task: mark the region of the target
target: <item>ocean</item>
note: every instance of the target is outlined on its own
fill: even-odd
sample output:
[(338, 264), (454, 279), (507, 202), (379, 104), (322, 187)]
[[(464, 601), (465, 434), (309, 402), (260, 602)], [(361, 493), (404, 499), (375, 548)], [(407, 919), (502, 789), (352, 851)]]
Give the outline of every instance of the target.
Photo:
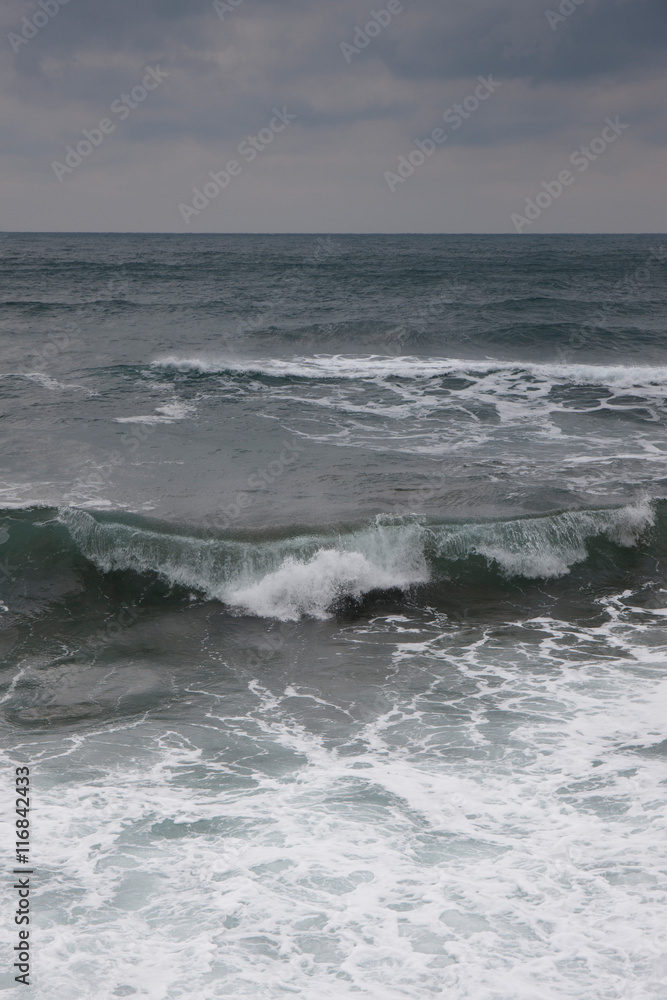
[[(14, 769), (30, 768), (31, 982), (39, 1000), (277, 998), (405, 1000), (662, 1000), (667, 994), (667, 771), (667, 456), (666, 359), (667, 242), (658, 236), (367, 236), (30, 234), (1, 238), (0, 719), (8, 813), (12, 813)], [(17, 942), (10, 916), (2, 926), (4, 956)], [(2, 832), (4, 849), (13, 864), (13, 814)], [(0, 988), (19, 990), (8, 960)]]

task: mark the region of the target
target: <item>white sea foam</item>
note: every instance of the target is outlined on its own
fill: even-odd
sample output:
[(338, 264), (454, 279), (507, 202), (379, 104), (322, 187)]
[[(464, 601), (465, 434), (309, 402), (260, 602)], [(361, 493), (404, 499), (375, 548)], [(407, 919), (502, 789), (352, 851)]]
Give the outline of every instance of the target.
[(372, 1000), (415, 1000), (444, 994), (458, 1000), (592, 1000), (603, 997), (661, 1000), (667, 993), (667, 939), (664, 920), (665, 870), (664, 755), (654, 749), (666, 737), (665, 635), (660, 629), (646, 642), (620, 611), (607, 625), (575, 631), (571, 623), (542, 618), (510, 629), (442, 634), (438, 627), (407, 637), (394, 621), (377, 619), (353, 634), (357, 644), (381, 642), (395, 665), (388, 711), (365, 708), (363, 721), (355, 725), (340, 707), (339, 733), (322, 735), (322, 726), (336, 706), (335, 686), (317, 693), (271, 676), (248, 681), (242, 713), (199, 679), (187, 700), (197, 699), (204, 725), (179, 734), (165, 720), (118, 721), (68, 738), (21, 734), (22, 753), (31, 752), (39, 807), (33, 820), (40, 842), (40, 879), (34, 884), (36, 913), (48, 912), (34, 957), (33, 973), (43, 1000), (80, 995), (82, 978), (90, 1000), (136, 995), (155, 1000), (185, 995), (193, 1000), (368, 997)]
[(266, 574), (262, 579), (245, 586), (226, 588), (225, 596), (228, 603), (256, 615), (294, 621), (305, 614), (322, 619), (330, 616), (332, 606), (339, 597), (358, 598), (374, 590), (396, 588), (403, 590), (429, 580), (430, 573), (422, 551), (410, 552), (408, 561), (398, 556), (386, 561), (373, 561), (360, 552), (320, 549), (309, 561), (302, 561), (290, 556), (286, 558), (278, 570)]
[(93, 391), (83, 386), (76, 384), (69, 384), (63, 383), (45, 373), (37, 372), (30, 372), (22, 375), (23, 378), (36, 383), (51, 391), (63, 391), (71, 389), (80, 391), (90, 396), (97, 395)]
[(154, 414), (122, 417), (117, 417), (113, 420), (118, 423), (138, 424), (147, 425), (168, 424), (185, 419), (191, 415), (195, 409), (194, 404), (188, 403), (181, 401), (175, 401), (156, 407)]
[[(534, 476), (551, 476), (555, 467), (563, 471), (564, 485), (575, 490), (623, 481), (649, 485), (665, 475), (658, 466), (665, 462), (664, 437), (666, 367), (514, 362), (466, 359), (325, 355), (279, 359), (239, 359), (172, 355), (153, 362), (153, 372), (174, 369), (218, 376), (225, 395), (232, 379), (235, 393), (262, 400), (261, 411), (278, 418), (288, 431), (311, 444), (357, 449), (384, 454), (391, 452), (448, 461), (465, 453), (474, 461), (494, 461), (500, 454), (512, 464), (518, 480), (528, 488)], [(573, 461), (597, 463), (586, 473), (571, 469)], [(237, 375), (271, 376), (269, 383), (252, 378), (240, 385)], [(652, 450), (654, 457), (651, 466), (639, 461)], [(216, 400), (216, 390), (208, 398)]]
[(471, 374), (515, 373), (527, 372), (539, 378), (591, 385), (611, 385), (620, 387), (657, 386), (664, 389), (667, 382), (667, 366), (592, 365), (588, 364), (511, 362), (488, 359), (478, 360), (462, 359), (379, 356), (316, 355), (311, 357), (252, 359), (224, 358), (170, 355), (152, 361), (154, 367), (214, 374), (228, 372), (284, 377), (294, 377), (314, 379), (385, 379), (389, 378), (420, 379), (449, 375), (463, 376)]

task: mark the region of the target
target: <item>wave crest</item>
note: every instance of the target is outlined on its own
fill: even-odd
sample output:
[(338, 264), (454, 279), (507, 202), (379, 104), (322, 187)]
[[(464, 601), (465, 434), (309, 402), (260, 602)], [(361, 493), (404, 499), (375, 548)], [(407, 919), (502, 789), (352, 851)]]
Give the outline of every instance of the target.
[(530, 580), (556, 579), (567, 575), (575, 564), (586, 562), (592, 545), (600, 536), (616, 546), (633, 547), (655, 522), (655, 512), (647, 502), (612, 510), (580, 511), (503, 522), (456, 524), (429, 521), (425, 518), (380, 516), (372, 523), (328, 533), (324, 531), (258, 541), (195, 537), (98, 519), (86, 511), (66, 509), (59, 516), (81, 553), (103, 572), (122, 570), (155, 574), (172, 586), (184, 587), (251, 615), (292, 621), (305, 615), (325, 619), (343, 599), (359, 600), (374, 591), (407, 590), (430, 583), (445, 586), (479, 571), (475, 567), (482, 559), (486, 570), (506, 579), (518, 577)]
[(663, 386), (667, 378), (667, 367), (614, 365), (597, 365), (581, 363), (551, 362), (538, 363), (408, 356), (386, 356), (320, 355), (286, 358), (246, 359), (197, 356), (185, 357), (170, 355), (154, 360), (150, 367), (202, 375), (249, 375), (276, 378), (293, 378), (323, 380), (349, 380), (398, 378), (411, 380), (453, 376), (485, 377), (492, 374), (515, 375), (519, 373), (538, 378), (575, 384), (611, 386), (622, 388)]

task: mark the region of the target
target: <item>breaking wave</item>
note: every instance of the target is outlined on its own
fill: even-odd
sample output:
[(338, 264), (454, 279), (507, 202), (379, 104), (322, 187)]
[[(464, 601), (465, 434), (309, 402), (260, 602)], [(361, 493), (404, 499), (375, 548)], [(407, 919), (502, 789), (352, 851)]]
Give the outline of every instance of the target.
[(596, 574), (627, 573), (622, 554), (627, 549), (643, 559), (665, 547), (667, 527), (663, 500), (611, 509), (570, 511), (543, 516), (491, 522), (455, 523), (420, 517), (379, 516), (367, 523), (322, 530), (290, 529), (241, 537), (215, 536), (177, 526), (153, 524), (141, 519), (71, 508), (59, 510), (4, 511), (0, 516), (0, 541), (7, 565), (16, 567), (19, 578), (22, 565), (61, 581), (67, 559), (74, 572), (91, 565), (103, 574), (152, 575), (171, 588), (182, 588), (242, 613), (291, 621), (304, 616), (326, 619), (343, 603), (360, 601), (374, 592), (396, 592), (431, 603), (463, 586), (474, 593), (490, 586), (500, 588), (567, 578), (575, 567), (586, 567), (594, 589)]
[(447, 376), (476, 376), (497, 373), (522, 373), (549, 380), (562, 380), (573, 384), (608, 385), (616, 387), (663, 386), (667, 380), (667, 367), (648, 366), (600, 365), (572, 363), (535, 363), (461, 359), (382, 356), (315, 355), (308, 357), (253, 359), (243, 359), (204, 357), (180, 357), (173, 355), (154, 360), (152, 368), (204, 375), (251, 375), (278, 378), (325, 379), (341, 379), (345, 380), (398, 378), (405, 379), (420, 379)]

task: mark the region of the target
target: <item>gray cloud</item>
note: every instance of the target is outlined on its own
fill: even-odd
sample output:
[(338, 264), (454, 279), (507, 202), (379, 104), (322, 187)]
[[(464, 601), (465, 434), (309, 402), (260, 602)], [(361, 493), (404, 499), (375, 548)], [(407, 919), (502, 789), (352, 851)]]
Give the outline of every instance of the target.
[[(14, 53), (6, 36), (41, 9), (37, 3), (8, 0), (0, 16), (7, 49), (0, 73), (4, 96), (3, 193), (26, 188), (24, 208), (11, 207), (15, 227), (33, 228), (36, 214), (62, 221), (56, 228), (86, 228), (86, 218), (122, 218), (110, 203), (117, 174), (128, 178), (124, 203), (153, 206), (140, 212), (144, 228), (169, 228), (173, 201), (221, 159), (231, 156), (243, 137), (264, 127), (273, 106), (286, 106), (299, 117), (289, 136), (281, 137), (236, 186), (236, 197), (247, 200), (251, 228), (258, 226), (254, 206), (277, 185), (285, 191), (285, 218), (306, 218), (306, 228), (338, 228), (338, 220), (362, 217), (357, 228), (374, 227), (384, 211), (397, 228), (420, 228), (435, 216), (429, 207), (439, 186), (447, 188), (457, 176), (457, 196), (469, 204), (470, 229), (499, 227), (479, 198), (480, 184), (496, 189), (496, 203), (510, 205), (518, 179), (538, 174), (587, 138), (608, 114), (624, 114), (633, 125), (625, 145), (633, 155), (612, 153), (595, 167), (607, 180), (591, 196), (590, 220), (608, 218), (610, 199), (625, 199), (624, 220), (633, 197), (628, 176), (650, 185), (665, 146), (663, 57), (667, 10), (663, 0), (564, 0), (538, 5), (532, 0), (404, 0), (404, 10), (347, 63), (340, 49), (386, 0), (361, 5), (355, 0), (244, 0), (221, 21), (209, 0), (71, 0)], [(449, 143), (394, 200), (387, 203), (381, 175), (388, 165), (441, 122), (444, 110), (470, 93), (480, 74), (494, 74), (503, 87), (449, 139)], [(170, 78), (146, 98), (74, 175), (58, 183), (49, 164), (109, 112), (110, 103), (140, 83), (146, 68), (160, 63)], [(551, 27), (545, 14), (566, 2), (573, 12)], [(659, 215), (644, 208), (637, 227), (655, 226)], [(224, 226), (217, 208), (202, 225)], [(299, 211), (294, 213), (292, 180), (301, 192)], [(158, 162), (161, 182), (143, 177)], [(106, 211), (95, 200), (95, 191), (104, 192)], [(154, 206), (160, 184), (164, 208)], [(559, 206), (565, 226), (570, 225), (567, 209)]]
[(526, 79), (535, 84), (553, 81), (583, 81), (610, 74), (644, 74), (663, 63), (667, 22), (667, 9), (661, 0), (580, 0), (581, 5), (551, 27), (545, 12), (550, 9), (558, 16), (561, 0), (537, 6), (533, 0), (486, 0), (473, 4), (458, 1), (445, 7), (434, 5), (422, 9), (401, 37), (386, 41), (386, 61), (395, 72), (405, 75), (450, 78), (473, 73), (481, 65), (507, 79)]

